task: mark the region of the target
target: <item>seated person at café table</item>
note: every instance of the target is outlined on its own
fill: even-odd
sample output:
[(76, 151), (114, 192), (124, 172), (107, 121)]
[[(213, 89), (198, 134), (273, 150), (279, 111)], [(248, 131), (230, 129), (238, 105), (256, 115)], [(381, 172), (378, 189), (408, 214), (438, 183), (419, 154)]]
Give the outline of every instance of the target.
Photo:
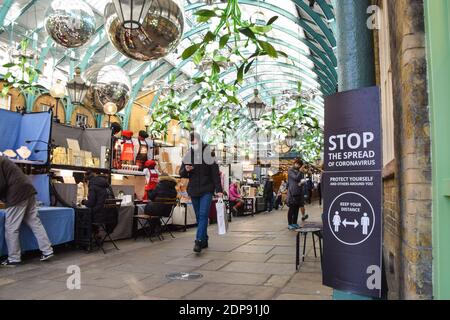
[(5, 239), (8, 250), (8, 258), (0, 263), (0, 267), (13, 267), (21, 263), (21, 249), (19, 236), (19, 232), (22, 222), (25, 222), (33, 232), (37, 240), (40, 249), (42, 253), (40, 261), (45, 261), (53, 257), (53, 250), (50, 241), (39, 217), (35, 196), (37, 192), (28, 177), (22, 172), (20, 168), (6, 157), (0, 156), (0, 200), (6, 205), (5, 228)]
[[(145, 214), (146, 214), (152, 217), (169, 217), (172, 210), (173, 205), (176, 201), (178, 193), (176, 189), (177, 182), (174, 178), (164, 173), (159, 177), (159, 182), (154, 190), (149, 191), (149, 195), (148, 199), (151, 201), (145, 206)], [(154, 222), (160, 225), (160, 219)]]
[[(104, 207), (107, 199), (115, 199), (114, 194), (112, 189), (106, 177), (97, 174), (91, 171), (86, 172), (86, 177), (89, 182), (88, 200), (82, 200), (82, 204), (91, 209), (93, 217), (92, 221), (95, 223), (101, 223), (105, 221), (109, 222), (106, 226), (108, 232), (111, 234), (117, 225), (118, 221), (118, 214), (117, 210), (113, 209), (105, 209)], [(94, 228), (94, 232), (98, 235), (98, 228)]]

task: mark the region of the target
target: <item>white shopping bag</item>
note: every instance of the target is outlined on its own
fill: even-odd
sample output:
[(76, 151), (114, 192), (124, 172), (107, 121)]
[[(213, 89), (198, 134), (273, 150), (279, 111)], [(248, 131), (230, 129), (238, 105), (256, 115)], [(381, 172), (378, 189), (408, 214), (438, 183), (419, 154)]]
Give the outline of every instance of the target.
[(218, 229), (218, 234), (221, 235), (225, 235), (226, 233), (226, 226), (225, 209), (225, 205), (223, 199), (219, 199), (217, 203), (216, 204), (217, 217)]

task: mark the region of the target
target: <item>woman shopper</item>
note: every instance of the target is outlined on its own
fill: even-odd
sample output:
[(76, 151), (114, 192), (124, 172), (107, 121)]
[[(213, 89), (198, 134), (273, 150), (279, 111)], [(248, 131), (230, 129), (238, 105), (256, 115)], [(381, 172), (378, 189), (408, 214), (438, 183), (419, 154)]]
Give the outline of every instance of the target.
[(305, 182), (304, 175), (304, 163), (301, 159), (297, 159), (292, 167), (288, 171), (288, 187), (287, 204), (289, 208), (288, 213), (288, 226), (289, 230), (294, 230), (300, 227), (297, 222), (298, 218), (300, 208), (302, 212), (302, 221), (306, 221), (308, 219), (308, 215), (306, 215), (304, 205), (304, 186)]
[(216, 162), (209, 146), (203, 143), (199, 133), (191, 133), (190, 139), (191, 141), (191, 147), (185, 156), (180, 171), (180, 177), (189, 179), (187, 191), (192, 200), (192, 202), (196, 216), (198, 225), (194, 249), (195, 252), (200, 253), (203, 249), (208, 248), (208, 237), (207, 232), (209, 211), (214, 193), (221, 198), (223, 197), (223, 190), (221, 184), (219, 165)]
[(237, 215), (240, 209), (244, 204), (244, 202), (241, 195), (239, 190), (239, 186), (237, 181), (235, 181), (230, 185), (229, 192), (229, 196), (230, 202), (234, 203), (234, 205), (232, 208), (232, 212), (236, 215)]
[(269, 176), (266, 181), (264, 187), (264, 192), (263, 190), (265, 200), (267, 205), (267, 210), (270, 214), (273, 210), (274, 204), (274, 184), (273, 177), (271, 176)]
[(21, 249), (19, 236), (19, 232), (22, 222), (26, 223), (30, 228), (35, 236), (42, 254), (40, 260), (45, 261), (53, 257), (53, 249), (47, 234), (43, 226), (39, 216), (36, 200), (36, 196), (37, 192), (28, 177), (22, 172), (20, 168), (6, 157), (0, 156), (0, 200), (6, 204), (5, 229), (5, 238), (8, 249), (8, 257), (0, 263), (0, 267), (14, 267), (21, 264)]

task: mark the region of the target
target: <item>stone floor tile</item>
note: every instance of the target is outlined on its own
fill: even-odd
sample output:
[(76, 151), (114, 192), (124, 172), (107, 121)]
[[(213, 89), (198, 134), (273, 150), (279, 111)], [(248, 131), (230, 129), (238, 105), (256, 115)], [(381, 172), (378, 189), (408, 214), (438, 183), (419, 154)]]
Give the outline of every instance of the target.
[(145, 295), (164, 298), (179, 299), (187, 295), (203, 285), (203, 282), (191, 281), (172, 281), (160, 287), (150, 291), (146, 292)]
[(293, 246), (276, 246), (267, 254), (276, 254), (281, 255), (279, 254), (288, 255), (295, 255), (295, 243), (293, 243)]
[(266, 286), (279, 288), (283, 288), (288, 282), (291, 278), (291, 276), (289, 275), (273, 275), (263, 284)]
[(244, 245), (235, 249), (234, 252), (254, 253), (259, 253), (266, 254), (271, 251), (274, 247), (275, 246), (268, 246), (250, 245)]
[(271, 275), (263, 274), (242, 273), (234, 272), (215, 271), (199, 270), (195, 271), (203, 275), (203, 277), (197, 281), (200, 281), (210, 283), (238, 284), (247, 285), (261, 285), (265, 283), (270, 276)]
[(232, 262), (223, 268), (221, 271), (234, 272), (238, 272), (262, 274), (268, 274), (289, 275), (295, 273), (295, 263), (289, 264), (269, 263), (247, 262)]
[(220, 269), (226, 265), (230, 263), (230, 261), (226, 260), (213, 260), (208, 263), (200, 267), (200, 270), (203, 270), (216, 271)]
[(265, 262), (268, 263), (276, 263), (291, 264), (295, 264), (295, 255), (278, 254), (274, 254)]
[(207, 283), (192, 293), (187, 295), (184, 299), (193, 300), (224, 300), (228, 299), (237, 300), (267, 300), (272, 299), (278, 289), (275, 288), (261, 286), (239, 285), (224, 284), (214, 283)]
[(212, 260), (203, 258), (195, 257), (187, 257), (185, 258), (179, 258), (168, 261), (166, 264), (173, 265), (183, 265), (190, 266), (199, 267), (206, 264)]

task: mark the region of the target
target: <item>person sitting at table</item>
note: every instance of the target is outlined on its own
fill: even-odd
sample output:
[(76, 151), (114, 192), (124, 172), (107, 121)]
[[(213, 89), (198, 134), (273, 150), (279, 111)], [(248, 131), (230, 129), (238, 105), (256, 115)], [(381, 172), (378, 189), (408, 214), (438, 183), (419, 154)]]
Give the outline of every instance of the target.
[(143, 200), (149, 200), (149, 193), (157, 187), (159, 174), (156, 168), (157, 163), (153, 160), (147, 160), (144, 165), (144, 169), (143, 171), (145, 175), (146, 183), (144, 190), (144, 195)]
[(172, 206), (166, 204), (173, 202), (175, 202), (178, 195), (178, 193), (176, 189), (177, 181), (166, 173), (162, 173), (158, 180), (158, 183), (155, 189), (150, 191), (148, 198), (150, 201), (146, 206), (145, 210), (146, 214), (150, 214), (152, 216), (158, 216), (169, 217)]
[(39, 217), (35, 195), (36, 197), (37, 192), (28, 177), (22, 172), (20, 168), (6, 157), (0, 156), (0, 200), (6, 205), (5, 228), (5, 239), (8, 250), (8, 258), (0, 262), (0, 267), (15, 267), (21, 263), (21, 251), (19, 235), (20, 227), (23, 221), (30, 227), (36, 238), (40, 249), (42, 253), (40, 260), (45, 262), (54, 256), (54, 252), (46, 231)]
[(236, 214), (238, 213), (240, 208), (244, 205), (244, 201), (243, 200), (239, 190), (239, 186), (237, 181), (235, 181), (230, 185), (229, 192), (229, 196), (230, 202), (234, 204), (233, 208), (232, 206), (232, 211), (235, 215)]
[[(89, 169), (86, 173), (86, 178), (88, 182), (88, 199), (82, 201), (82, 205), (83, 205), (91, 209), (91, 213), (93, 216), (92, 221), (95, 223), (103, 223), (103, 221), (108, 221), (109, 223), (105, 225), (106, 229), (109, 233), (112, 233), (118, 222), (118, 212), (114, 209), (106, 209), (104, 208), (106, 200), (115, 198), (113, 191), (106, 177), (99, 175)], [(99, 232), (98, 228), (94, 228), (94, 232), (98, 238), (99, 237), (98, 232)]]

